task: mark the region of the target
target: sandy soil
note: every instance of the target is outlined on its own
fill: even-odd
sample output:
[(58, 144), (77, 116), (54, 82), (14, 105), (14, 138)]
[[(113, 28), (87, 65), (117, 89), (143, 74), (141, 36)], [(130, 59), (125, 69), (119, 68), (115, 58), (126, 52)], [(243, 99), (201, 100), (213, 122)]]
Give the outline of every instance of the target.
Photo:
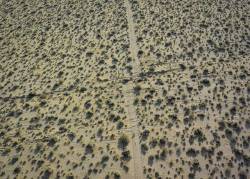
[(147, 178), (168, 179), (217, 178), (248, 179), (250, 175), (250, 36), (249, 19), (250, 5), (248, 0), (232, 1), (221, 0), (215, 1), (189, 0), (179, 1), (151, 0), (97, 0), (73, 1), (37, 0), (2, 0), (0, 10), (0, 130), (0, 178), (40, 179), (57, 178), (86, 178), (142, 179)]

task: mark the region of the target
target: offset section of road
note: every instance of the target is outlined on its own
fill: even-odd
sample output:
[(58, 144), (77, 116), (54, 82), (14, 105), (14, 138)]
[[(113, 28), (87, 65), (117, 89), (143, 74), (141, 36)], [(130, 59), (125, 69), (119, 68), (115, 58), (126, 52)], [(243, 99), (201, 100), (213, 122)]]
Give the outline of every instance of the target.
[(131, 8), (131, 4), (130, 6), (129, 0), (124, 0), (124, 4), (125, 4), (127, 18), (128, 26), (128, 32), (130, 44), (130, 50), (131, 56), (133, 60), (133, 76), (139, 73), (140, 71), (140, 62), (137, 56), (138, 52), (138, 49), (136, 41), (135, 29), (133, 21), (133, 14)]

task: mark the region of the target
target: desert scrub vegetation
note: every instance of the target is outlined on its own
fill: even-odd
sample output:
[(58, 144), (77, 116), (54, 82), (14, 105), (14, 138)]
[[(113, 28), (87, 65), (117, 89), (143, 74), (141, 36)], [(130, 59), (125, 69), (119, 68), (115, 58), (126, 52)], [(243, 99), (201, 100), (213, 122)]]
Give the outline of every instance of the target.
[(118, 147), (123, 150), (125, 150), (129, 143), (129, 137), (127, 135), (123, 134), (119, 137), (118, 142)]

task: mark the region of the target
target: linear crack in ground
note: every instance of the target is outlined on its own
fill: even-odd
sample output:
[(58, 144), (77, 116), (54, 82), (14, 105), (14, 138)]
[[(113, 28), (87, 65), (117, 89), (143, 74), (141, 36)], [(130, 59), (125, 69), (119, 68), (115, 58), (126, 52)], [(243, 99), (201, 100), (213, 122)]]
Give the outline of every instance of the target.
[[(132, 124), (135, 120), (135, 127), (133, 132), (134, 136), (132, 140), (133, 144), (134, 165), (134, 169), (135, 173), (134, 178), (137, 179), (142, 179), (143, 177), (143, 173), (141, 159), (139, 140), (139, 135), (138, 122), (135, 109), (133, 105), (134, 94), (132, 93), (128, 93), (125, 97), (126, 108), (129, 119)], [(134, 76), (140, 72), (140, 64), (139, 60), (137, 56), (138, 50), (136, 42), (136, 37), (134, 28), (133, 17), (131, 8), (130, 3), (126, 0), (124, 2), (124, 3), (126, 10), (127, 19), (128, 25), (128, 32), (130, 45), (129, 48), (131, 54), (130, 54), (132, 58), (132, 76)], [(134, 86), (133, 81), (131, 81), (126, 85), (124, 85), (123, 90), (124, 91), (132, 91)]]

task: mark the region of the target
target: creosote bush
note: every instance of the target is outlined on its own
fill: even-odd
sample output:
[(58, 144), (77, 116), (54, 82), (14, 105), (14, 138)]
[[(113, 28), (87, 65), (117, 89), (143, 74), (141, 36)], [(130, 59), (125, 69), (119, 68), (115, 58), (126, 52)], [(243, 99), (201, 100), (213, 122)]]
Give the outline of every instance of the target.
[(123, 136), (122, 134), (118, 140), (118, 147), (123, 150), (127, 147), (129, 143), (129, 140), (128, 135), (127, 137), (124, 133)]

